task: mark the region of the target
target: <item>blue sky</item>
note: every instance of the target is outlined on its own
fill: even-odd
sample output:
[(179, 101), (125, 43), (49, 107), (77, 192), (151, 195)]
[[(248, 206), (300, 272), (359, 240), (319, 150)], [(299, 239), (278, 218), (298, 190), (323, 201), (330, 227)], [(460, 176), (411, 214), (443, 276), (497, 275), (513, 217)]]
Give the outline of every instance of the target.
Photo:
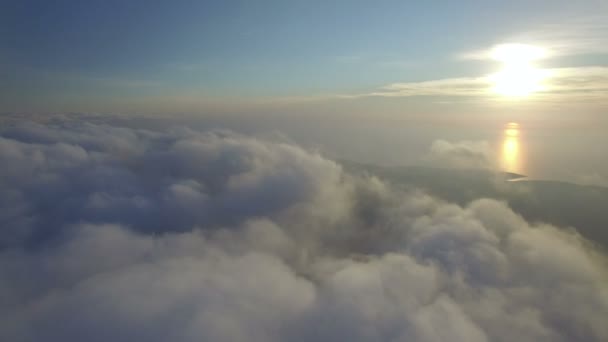
[(324, 98), (336, 96), (387, 95), (382, 88), (392, 84), (416, 84), (420, 82), (478, 76), (491, 72), (496, 65), (490, 61), (459, 58), (464, 54), (522, 37), (531, 32), (549, 32), (539, 39), (551, 42), (564, 38), (550, 28), (555, 24), (566, 32), (578, 31), (592, 43), (581, 51), (562, 54), (547, 62), (553, 67), (606, 66), (606, 51), (593, 51), (593, 40), (608, 35), (598, 14), (608, 11), (604, 1), (452, 1), (448, 2), (390, 1), (161, 1), (125, 0), (54, 1), (4, 0), (0, 21), (0, 73), (2, 77), (0, 111), (55, 111), (120, 110), (147, 111), (153, 103), (169, 102), (176, 107), (185, 102), (184, 110), (204, 110), (209, 102), (260, 99), (267, 101), (297, 98)]

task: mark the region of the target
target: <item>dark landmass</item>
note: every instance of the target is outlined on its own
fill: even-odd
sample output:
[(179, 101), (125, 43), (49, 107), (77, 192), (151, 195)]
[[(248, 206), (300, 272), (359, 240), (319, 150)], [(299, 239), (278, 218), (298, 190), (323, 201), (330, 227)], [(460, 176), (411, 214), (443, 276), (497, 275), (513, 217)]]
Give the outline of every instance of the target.
[(580, 234), (603, 248), (608, 249), (608, 188), (597, 186), (585, 186), (561, 181), (533, 180), (526, 179), (523, 175), (479, 169), (449, 169), (426, 167), (387, 167), (349, 162), (341, 162), (344, 167), (354, 173), (366, 173), (377, 176), (396, 186), (412, 189), (421, 189), (444, 200), (464, 205), (478, 198), (492, 198), (507, 202), (509, 206), (527, 220), (539, 223), (543, 222), (562, 227), (574, 227)]

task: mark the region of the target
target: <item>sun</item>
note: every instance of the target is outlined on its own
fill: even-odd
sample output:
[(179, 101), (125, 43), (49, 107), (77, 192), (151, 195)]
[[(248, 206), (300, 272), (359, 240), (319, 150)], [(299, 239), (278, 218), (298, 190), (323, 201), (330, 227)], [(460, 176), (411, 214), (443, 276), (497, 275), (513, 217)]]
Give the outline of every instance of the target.
[(533, 61), (546, 57), (547, 53), (544, 49), (535, 46), (522, 44), (504, 44), (496, 47), (491, 51), (491, 58), (504, 64), (503, 68), (498, 72), (489, 76), (489, 80), (493, 85), (493, 91), (501, 95), (511, 97), (524, 97), (544, 89), (542, 82), (548, 76), (546, 71), (538, 68), (534, 66)]
[(542, 82), (546, 77), (546, 73), (542, 70), (536, 68), (530, 65), (519, 65), (515, 67), (507, 65), (500, 71), (490, 76), (490, 79), (493, 84), (493, 91), (501, 95), (515, 97), (523, 97), (542, 90), (544, 89)]

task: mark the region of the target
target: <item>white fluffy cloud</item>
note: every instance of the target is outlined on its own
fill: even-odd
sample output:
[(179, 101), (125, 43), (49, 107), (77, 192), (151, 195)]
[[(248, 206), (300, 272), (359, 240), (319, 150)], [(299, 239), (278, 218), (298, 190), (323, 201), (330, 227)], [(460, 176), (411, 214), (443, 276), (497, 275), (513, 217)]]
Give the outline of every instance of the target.
[(403, 192), (376, 178), (350, 175), (334, 162), (290, 144), (268, 142), (228, 132), (200, 132), (184, 129), (155, 132), (92, 124), (67, 123), (56, 127), (28, 124), (5, 129), (0, 140), (0, 217), (2, 230), (0, 256), (0, 339), (10, 341), (136, 341), (330, 341), (339, 340), (368, 341), (600, 341), (608, 339), (608, 279), (605, 255), (592, 247), (574, 231), (541, 224), (530, 224), (500, 202), (482, 198), (463, 208), (417, 192)]
[(496, 158), (490, 145), (485, 141), (469, 141), (451, 142), (443, 140), (435, 140), (431, 146), (428, 161), (434, 165), (446, 167), (461, 168), (495, 168), (496, 164)]

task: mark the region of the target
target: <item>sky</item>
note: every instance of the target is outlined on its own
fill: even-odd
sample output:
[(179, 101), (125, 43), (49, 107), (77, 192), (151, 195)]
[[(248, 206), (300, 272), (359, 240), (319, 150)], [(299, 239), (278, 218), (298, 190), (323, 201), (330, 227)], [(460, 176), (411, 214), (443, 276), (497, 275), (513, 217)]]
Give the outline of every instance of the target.
[[(608, 78), (606, 42), (608, 4), (604, 1), (466, 1), (435, 3), (408, 1), (329, 1), (97, 1), (7, 1), (0, 16), (0, 71), (1, 77), (0, 113), (19, 113), (95, 112), (104, 113), (184, 113), (243, 112), (254, 107), (262, 110), (305, 111), (312, 112), (335, 107), (344, 112), (360, 106), (387, 107), (411, 106), (437, 112), (436, 103), (458, 101), (462, 112), (475, 108), (473, 104), (492, 102), (493, 96), (478, 79), (499, 70), (501, 64), (480, 52), (505, 43), (531, 44), (547, 49), (549, 55), (537, 63), (539, 67), (560, 70), (554, 81), (562, 97), (550, 92), (543, 102), (575, 98), (586, 102), (591, 92), (595, 103), (604, 95)], [(536, 101), (523, 101), (529, 106)]]
[(300, 341), (529, 342), (608, 342), (608, 158), (608, 1), (302, 1), (0, 0), (0, 341), (23, 342), (88, 341), (264, 342)]

